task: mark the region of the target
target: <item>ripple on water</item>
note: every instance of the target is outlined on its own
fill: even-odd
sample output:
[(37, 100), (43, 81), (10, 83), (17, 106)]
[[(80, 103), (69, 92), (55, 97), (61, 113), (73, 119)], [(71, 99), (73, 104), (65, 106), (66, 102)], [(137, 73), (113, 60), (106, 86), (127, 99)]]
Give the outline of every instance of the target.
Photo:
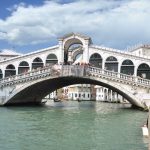
[(0, 116), (1, 123), (0, 124), (0, 149), (11, 150), (18, 150), (22, 149), (27, 150), (34, 150), (32, 149), (41, 150), (45, 150), (49, 149), (56, 150), (100, 150), (98, 149), (107, 150), (147, 150), (147, 141), (143, 139), (142, 134), (141, 128), (140, 128), (145, 121), (147, 117), (147, 113), (137, 110), (131, 109), (130, 105), (114, 104), (94, 102), (66, 102), (56, 103), (50, 102), (47, 106), (43, 107), (2, 107), (0, 110), (1, 115)]

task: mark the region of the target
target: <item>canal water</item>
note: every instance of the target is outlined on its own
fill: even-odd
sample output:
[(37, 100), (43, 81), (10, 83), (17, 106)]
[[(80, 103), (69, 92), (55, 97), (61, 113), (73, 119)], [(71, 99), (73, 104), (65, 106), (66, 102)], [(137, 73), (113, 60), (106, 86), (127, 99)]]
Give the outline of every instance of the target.
[(146, 120), (148, 113), (137, 110), (133, 109), (132, 110), (129, 104), (115, 104), (95, 102), (62, 102), (58, 103), (50, 102), (47, 106), (41, 107), (0, 107), (0, 150), (63, 150), (147, 150), (148, 148), (147, 139), (142, 138), (142, 132), (141, 127)]

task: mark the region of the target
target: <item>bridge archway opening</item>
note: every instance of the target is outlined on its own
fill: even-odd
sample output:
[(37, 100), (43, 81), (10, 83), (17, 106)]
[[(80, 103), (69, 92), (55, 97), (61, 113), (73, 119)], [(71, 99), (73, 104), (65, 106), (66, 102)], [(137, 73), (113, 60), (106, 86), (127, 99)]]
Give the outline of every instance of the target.
[(54, 54), (49, 54), (46, 59), (46, 65), (53, 65), (59, 62), (58, 61), (58, 60), (56, 55)]
[[(70, 64), (74, 63), (75, 59), (73, 57), (73, 52), (78, 50), (82, 49), (83, 44), (82, 41), (76, 38), (72, 38), (72, 39), (67, 40), (64, 45), (64, 64)], [(81, 52), (82, 51), (78, 52), (81, 53)]]
[[(6, 105), (18, 103), (30, 103), (39, 104), (43, 98), (47, 96), (48, 94), (61, 88), (64, 87), (71, 85), (80, 84), (88, 84), (102, 86), (107, 88), (115, 92), (116, 92), (127, 100), (132, 104), (139, 107), (143, 107), (141, 105), (136, 98), (132, 95), (128, 93), (124, 87), (121, 87), (115, 84), (112, 84), (106, 81), (106, 82), (102, 80), (97, 80), (97, 76), (95, 79), (95, 77), (91, 79), (92, 78), (80, 77), (66, 76), (64, 77), (57, 77), (51, 78), (37, 82), (36, 83), (34, 82), (21, 88), (19, 88), (19, 91), (10, 99), (9, 100)], [(106, 98), (109, 99), (109, 96)], [(29, 93), (28, 95), (25, 93)], [(31, 91), (33, 92), (30, 92)]]
[(150, 68), (148, 64), (144, 63), (143, 63), (139, 65), (137, 71), (137, 76), (148, 79), (150, 79)]
[(78, 54), (74, 56), (74, 60), (75, 64), (77, 60), (77, 63), (79, 59), (82, 58), (82, 53), (78, 53)]
[(0, 79), (4, 78), (3, 77), (3, 73), (1, 69), (0, 70)]
[(38, 57), (34, 59), (32, 63), (32, 69), (42, 68), (44, 65), (42, 59), (39, 57)]
[(22, 61), (19, 65), (18, 70), (18, 74), (19, 74), (23, 73), (28, 72), (29, 68), (29, 66), (28, 62), (24, 61)]
[(134, 73), (134, 65), (132, 61), (128, 59), (127, 59), (123, 61), (121, 67), (121, 73), (129, 75), (133, 75)]
[(96, 53), (92, 54), (89, 60), (89, 62), (92, 66), (100, 68), (102, 68), (102, 58), (100, 54)]
[(11, 64), (7, 66), (5, 72), (5, 77), (16, 75), (16, 70), (14, 65)]
[(116, 72), (118, 72), (118, 62), (117, 58), (116, 58), (113, 56), (109, 56), (106, 60), (105, 65), (105, 69), (108, 70)]

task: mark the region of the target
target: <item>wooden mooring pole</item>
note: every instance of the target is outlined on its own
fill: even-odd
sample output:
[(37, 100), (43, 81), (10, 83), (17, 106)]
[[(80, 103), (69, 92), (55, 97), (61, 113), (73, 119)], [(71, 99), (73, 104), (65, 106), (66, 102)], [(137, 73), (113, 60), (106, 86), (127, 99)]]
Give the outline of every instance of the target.
[(148, 141), (148, 150), (150, 150), (150, 107), (149, 109), (148, 122), (148, 134), (149, 132)]

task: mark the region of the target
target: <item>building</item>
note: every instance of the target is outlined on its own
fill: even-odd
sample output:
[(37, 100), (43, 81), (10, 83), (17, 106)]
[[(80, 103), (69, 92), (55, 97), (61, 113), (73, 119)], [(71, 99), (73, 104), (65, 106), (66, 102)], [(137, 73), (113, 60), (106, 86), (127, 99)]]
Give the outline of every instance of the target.
[(85, 84), (75, 84), (77, 85), (72, 85), (68, 87), (68, 95), (67, 93), (68, 97), (68, 100), (84, 100), (82, 101), (89, 100), (97, 100), (95, 99), (96, 97), (96, 90), (95, 90), (93, 85)]
[(105, 87), (100, 86), (96, 85), (95, 87), (96, 91), (96, 101), (109, 102), (115, 102), (124, 103), (127, 102), (125, 103), (129, 102), (120, 95), (118, 93), (111, 90)]

